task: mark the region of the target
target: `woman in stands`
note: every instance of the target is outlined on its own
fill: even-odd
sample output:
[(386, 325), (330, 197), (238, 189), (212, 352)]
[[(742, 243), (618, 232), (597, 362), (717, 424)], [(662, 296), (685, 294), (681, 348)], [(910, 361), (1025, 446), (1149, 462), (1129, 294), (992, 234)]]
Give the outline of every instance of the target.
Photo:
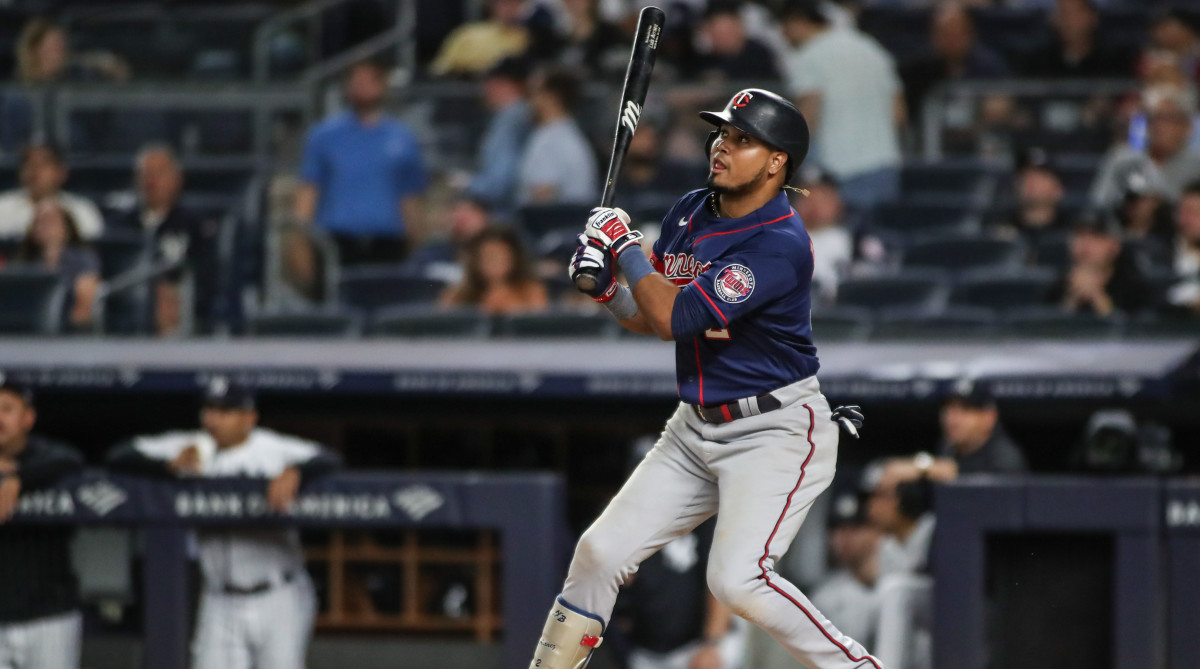
[(545, 285), (535, 277), (525, 251), (516, 233), (509, 229), (490, 227), (477, 234), (467, 247), (463, 280), (457, 285), (450, 288), (442, 297), (442, 306), (459, 307), (474, 306), (491, 315), (541, 310), (547, 306), (547, 291)]
[(77, 227), (71, 215), (57, 203), (47, 200), (38, 205), (33, 219), (15, 256), (17, 261), (26, 265), (57, 271), (67, 285), (68, 291), (64, 309), (69, 329), (77, 331), (85, 329), (92, 321), (92, 305), (99, 282), (100, 270), (98, 257), (94, 251), (82, 241)]

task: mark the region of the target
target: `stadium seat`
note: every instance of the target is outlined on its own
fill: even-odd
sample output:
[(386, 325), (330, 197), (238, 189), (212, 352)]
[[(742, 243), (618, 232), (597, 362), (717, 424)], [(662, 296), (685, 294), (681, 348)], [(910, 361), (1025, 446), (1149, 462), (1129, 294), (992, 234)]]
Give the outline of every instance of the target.
[(498, 321), (497, 334), (502, 337), (511, 338), (541, 338), (545, 337), (596, 338), (606, 339), (615, 337), (619, 326), (606, 314), (589, 314), (567, 311), (553, 311), (555, 312), (520, 314), (503, 317)]
[(981, 226), (980, 215), (974, 209), (960, 205), (924, 203), (922, 204), (892, 203), (879, 206), (872, 214), (871, 219), (874, 228), (881, 231), (910, 237), (917, 234), (977, 234)]
[(944, 273), (907, 271), (892, 275), (847, 279), (839, 284), (837, 301), (839, 306), (852, 306), (878, 311), (883, 309), (902, 308), (921, 313), (932, 314), (941, 310), (946, 300), (947, 277)]
[(57, 272), (37, 269), (15, 268), (5, 268), (0, 274), (0, 335), (37, 335), (56, 334), (60, 331), (64, 304), (67, 288)]
[(960, 277), (951, 293), (950, 301), (953, 305), (994, 309), (1009, 309), (1043, 304), (1058, 277), (1054, 271), (1043, 268), (1030, 268), (1013, 271), (999, 271), (987, 270), (968, 273)]
[(490, 334), (492, 322), (490, 317), (475, 309), (466, 309), (444, 310), (429, 306), (413, 305), (402, 305), (378, 310), (373, 317), (369, 329), (369, 335), (379, 337), (400, 336), (404, 337), (469, 338), (483, 338)]
[(937, 238), (915, 243), (904, 250), (903, 265), (907, 268), (928, 268), (961, 271), (983, 269), (1016, 269), (1022, 265), (1027, 254), (1025, 247), (1020, 241), (967, 237)]
[(990, 200), (995, 183), (995, 177), (986, 165), (977, 161), (960, 161), (929, 163), (904, 164), (901, 176), (901, 197), (903, 201), (912, 204), (925, 203), (955, 205), (967, 207), (984, 205)]
[(1200, 318), (1175, 314), (1163, 314), (1145, 313), (1130, 320), (1125, 329), (1126, 338), (1157, 339), (1179, 339), (1196, 340), (1200, 334)]
[(970, 307), (949, 307), (941, 313), (933, 315), (887, 314), (881, 316), (873, 331), (872, 338), (878, 340), (911, 340), (918, 341), (993, 338), (998, 337), (1001, 332), (1000, 322), (995, 312), (989, 309)]
[(867, 309), (852, 307), (829, 307), (813, 311), (810, 318), (812, 326), (813, 338), (818, 346), (827, 341), (862, 341), (866, 340), (871, 330), (872, 319), (871, 312)]
[(246, 325), (248, 334), (259, 337), (299, 337), (350, 338), (356, 336), (361, 330), (360, 324), (361, 320), (356, 314), (336, 311), (314, 311), (308, 312), (260, 314), (247, 317)]
[(1103, 317), (1065, 312), (1055, 307), (1040, 306), (1015, 309), (1007, 312), (1004, 319), (1010, 335), (1021, 338), (1072, 339), (1112, 339), (1118, 337), (1123, 331), (1125, 319), (1119, 315)]
[(339, 303), (350, 308), (370, 312), (382, 307), (400, 304), (433, 303), (445, 289), (446, 282), (423, 275), (417, 268), (405, 265), (364, 265), (342, 268), (338, 284)]
[(553, 205), (526, 207), (520, 210), (517, 217), (519, 229), (531, 239), (541, 239), (547, 232), (567, 230), (581, 231), (588, 218), (592, 205), (584, 205), (565, 204), (561, 205)]
[(1056, 269), (1065, 268), (1070, 263), (1069, 233), (1064, 232), (1060, 233), (1043, 234), (1036, 244), (1033, 252), (1035, 264), (1041, 267)]

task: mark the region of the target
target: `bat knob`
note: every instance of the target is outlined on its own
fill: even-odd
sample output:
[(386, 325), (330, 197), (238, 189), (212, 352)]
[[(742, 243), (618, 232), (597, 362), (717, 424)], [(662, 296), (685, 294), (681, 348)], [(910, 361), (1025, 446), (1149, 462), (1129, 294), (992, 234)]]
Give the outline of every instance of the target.
[(587, 293), (594, 291), (597, 285), (597, 272), (584, 269), (578, 273), (574, 279), (574, 285), (580, 292)]

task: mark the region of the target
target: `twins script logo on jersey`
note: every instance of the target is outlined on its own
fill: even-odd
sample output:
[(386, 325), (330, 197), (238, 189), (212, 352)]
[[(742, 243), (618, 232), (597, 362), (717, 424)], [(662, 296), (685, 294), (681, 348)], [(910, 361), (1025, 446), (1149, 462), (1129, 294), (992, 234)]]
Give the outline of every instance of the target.
[(710, 267), (710, 263), (700, 263), (693, 255), (684, 253), (676, 254), (668, 253), (663, 256), (664, 269), (663, 274), (670, 280), (684, 279), (690, 282)]
[(640, 118), (640, 106), (632, 100), (626, 101), (624, 112), (622, 115), (622, 123), (629, 128), (630, 132), (635, 132)]
[(755, 277), (749, 268), (739, 264), (731, 264), (719, 272), (714, 281), (714, 289), (718, 297), (725, 302), (735, 304), (745, 301), (753, 292), (755, 284)]

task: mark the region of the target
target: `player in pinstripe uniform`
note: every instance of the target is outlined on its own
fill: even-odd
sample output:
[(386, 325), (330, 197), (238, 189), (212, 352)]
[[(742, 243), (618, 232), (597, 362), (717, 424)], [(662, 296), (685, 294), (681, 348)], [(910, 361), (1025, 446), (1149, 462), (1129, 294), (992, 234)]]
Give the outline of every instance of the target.
[[(267, 529), (207, 530), (197, 533), (203, 587), (192, 650), (192, 669), (299, 669), (303, 666), (316, 608), (313, 588), (306, 571), (298, 534), (294, 529)], [(296, 496), (301, 480), (335, 468), (337, 459), (317, 444), (258, 427), (253, 393), (246, 388), (218, 377), (209, 385), (202, 414), (203, 431), (181, 431), (137, 439), (112, 454), (112, 466), (182, 477), (259, 477), (269, 479), (267, 494), (271, 508), (284, 512)]]
[(20, 494), (50, 485), (82, 467), (83, 459), (79, 452), (67, 446), (30, 433), (36, 419), (31, 389), (0, 376), (0, 669), (77, 669), (80, 665), (81, 618), (78, 609), (78, 584), (70, 560), (71, 527), (59, 525), (8, 525), (18, 503)]

